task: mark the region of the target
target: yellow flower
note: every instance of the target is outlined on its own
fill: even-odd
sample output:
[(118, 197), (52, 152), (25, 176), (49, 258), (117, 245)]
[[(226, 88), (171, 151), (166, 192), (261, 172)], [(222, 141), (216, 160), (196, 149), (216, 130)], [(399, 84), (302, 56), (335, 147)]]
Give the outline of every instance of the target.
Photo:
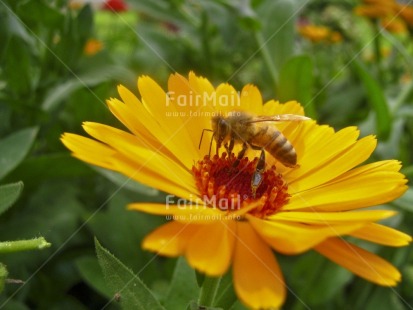
[(298, 32), (304, 37), (310, 40), (315, 43), (322, 42), (320, 41), (325, 41), (329, 38), (330, 34), (330, 30), (328, 27), (322, 26), (318, 26), (309, 24), (307, 25), (299, 26), (298, 28)]
[(364, 4), (356, 6), (354, 9), (355, 14), (361, 16), (372, 18), (380, 18), (393, 15), (396, 8), (398, 4), (393, 0), (364, 0), (363, 2)]
[(380, 18), (384, 17), (389, 16), (392, 14), (392, 10), (387, 7), (373, 6), (367, 6), (361, 5), (355, 7), (354, 11), (356, 15), (372, 18)]
[(320, 26), (309, 24), (301, 26), (298, 27), (298, 31), (303, 37), (308, 39), (314, 43), (324, 42), (337, 43), (341, 42), (343, 40), (342, 36), (339, 32), (335, 31), (333, 31), (329, 28), (325, 26)]
[(370, 5), (386, 7), (394, 8), (397, 5), (396, 0), (363, 0), (362, 2), (366, 5)]
[(394, 17), (386, 17), (382, 19), (381, 22), (382, 27), (392, 33), (399, 34), (405, 33), (407, 30), (406, 24), (405, 23), (402, 19)]
[(397, 8), (397, 12), (404, 21), (411, 27), (413, 26), (413, 6), (403, 5), (399, 5)]
[(95, 39), (89, 39), (86, 43), (84, 49), (84, 54), (88, 56), (92, 56), (96, 54), (103, 49), (103, 45), (102, 41)]
[(333, 43), (338, 43), (343, 41), (343, 37), (340, 32), (334, 31), (332, 31), (329, 38), (329, 41)]
[[(231, 112), (247, 111), (257, 115), (303, 114), (303, 109), (297, 102), (291, 101), (284, 104), (271, 100), (264, 104), (259, 90), (251, 85), (246, 85), (239, 94), (227, 83), (214, 88), (208, 80), (190, 73), (188, 79), (178, 74), (170, 75), (167, 93), (147, 75), (137, 80), (141, 99), (121, 85), (118, 90), (122, 100), (111, 99), (107, 102), (110, 110), (131, 132), (126, 132), (106, 125), (89, 122), (83, 124), (84, 130), (95, 139), (67, 133), (62, 136), (63, 143), (72, 151), (74, 156), (88, 163), (117, 171), (138, 181), (168, 193), (165, 203), (132, 203), (128, 209), (166, 216), (173, 216), (173, 220), (156, 229), (143, 240), (143, 248), (169, 257), (184, 256), (192, 267), (212, 277), (222, 275), (232, 266), (234, 288), (239, 299), (247, 306), (256, 309), (280, 307), (285, 300), (286, 292), (282, 273), (272, 250), (289, 255), (302, 253), (312, 249), (361, 277), (383, 286), (394, 286), (402, 279), (399, 271), (385, 260), (345, 240), (342, 236), (349, 236), (388, 246), (404, 246), (411, 241), (410, 236), (375, 222), (396, 214), (389, 210), (358, 210), (363, 208), (386, 203), (402, 195), (406, 189), (406, 178), (399, 172), (400, 163), (392, 159), (361, 165), (375, 149), (376, 141), (372, 135), (359, 139), (359, 131), (353, 126), (335, 132), (331, 127), (311, 121), (295, 122), (277, 122), (277, 127), (296, 149), (298, 166), (292, 168), (282, 165), (267, 152), (262, 183), (252, 195), (251, 180), (256, 168), (256, 151), (252, 150), (236, 165), (234, 155), (229, 156), (222, 149), (217, 156), (214, 142), (209, 156), (212, 134), (203, 129), (210, 129), (212, 115), (228, 116)], [(237, 145), (234, 151), (236, 155), (241, 147)]]

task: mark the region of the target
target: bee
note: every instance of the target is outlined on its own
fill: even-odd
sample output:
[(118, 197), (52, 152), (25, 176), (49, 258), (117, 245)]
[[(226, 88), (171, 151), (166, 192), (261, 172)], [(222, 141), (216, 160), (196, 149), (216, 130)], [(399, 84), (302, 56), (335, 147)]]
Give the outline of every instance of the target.
[(251, 189), (254, 197), (257, 190), (263, 180), (263, 173), (265, 169), (265, 150), (273, 157), (286, 167), (297, 167), (297, 155), (293, 146), (285, 137), (278, 128), (269, 122), (296, 121), (303, 121), (311, 119), (302, 115), (285, 114), (269, 116), (258, 116), (244, 112), (235, 111), (230, 113), (227, 117), (220, 115), (212, 117), (212, 126), (213, 138), (216, 142), (216, 150), (217, 154), (223, 144), (229, 154), (232, 153), (235, 143), (242, 143), (242, 148), (232, 166), (236, 167), (244, 156), (248, 148), (261, 151), (257, 164), (256, 169), (252, 176), (251, 183)]

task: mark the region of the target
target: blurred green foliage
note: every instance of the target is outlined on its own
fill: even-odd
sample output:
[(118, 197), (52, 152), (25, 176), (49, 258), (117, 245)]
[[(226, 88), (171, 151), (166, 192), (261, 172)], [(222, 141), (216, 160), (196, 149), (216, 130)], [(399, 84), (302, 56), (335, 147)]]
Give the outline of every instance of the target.
[[(376, 134), (380, 141), (373, 160), (395, 158), (403, 162), (403, 171), (411, 181), (413, 174), (413, 58), (412, 33), (395, 35), (352, 13), (356, 0), (337, 1), (263, 0), (168, 1), (128, 0), (128, 11), (103, 11), (84, 4), (74, 10), (65, 0), (0, 0), (0, 213), (0, 241), (26, 239), (43, 236), (53, 244), (51, 248), (41, 251), (0, 254), (0, 301), (0, 309), (117, 309), (130, 302), (129, 283), (138, 284), (141, 298), (154, 306), (135, 309), (184, 309), (191, 297), (198, 294), (195, 275), (182, 259), (165, 259), (140, 250), (140, 242), (145, 235), (164, 221), (160, 218), (124, 210), (127, 203), (137, 201), (164, 201), (163, 194), (130, 181), (124, 186), (126, 179), (114, 173), (94, 168), (72, 158), (60, 143), (59, 136), (64, 132), (81, 132), (81, 122), (88, 120), (119, 126), (104, 105), (106, 98), (117, 96), (116, 85), (120, 83), (134, 90), (137, 76), (147, 74), (164, 86), (170, 72), (185, 74), (192, 70), (215, 83), (229, 82), (238, 88), (247, 83), (258, 84), (266, 99), (297, 100), (303, 103), (308, 114), (338, 129), (351, 125), (360, 126), (363, 135)], [(290, 290), (284, 309), (407, 309), (413, 306), (413, 255), (410, 247), (398, 249), (375, 247), (374, 251), (398, 266), (405, 280), (395, 289), (382, 288), (366, 282), (311, 252), (297, 257), (278, 255)], [(298, 35), (297, 26), (306, 22), (325, 25), (340, 32), (344, 41), (337, 43), (314, 43)], [(386, 223), (412, 235), (413, 190), (409, 189), (408, 194), (389, 205), (400, 210), (400, 214)], [(235, 299), (228, 275), (222, 281), (218, 305), (224, 309), (244, 309)], [(85, 46), (93, 39), (101, 44), (94, 52), (85, 52)], [(24, 284), (2, 282), (6, 278), (23, 280)], [(98, 258), (95, 252), (94, 235), (101, 243), (96, 243)], [(127, 290), (118, 295), (126, 283)]]

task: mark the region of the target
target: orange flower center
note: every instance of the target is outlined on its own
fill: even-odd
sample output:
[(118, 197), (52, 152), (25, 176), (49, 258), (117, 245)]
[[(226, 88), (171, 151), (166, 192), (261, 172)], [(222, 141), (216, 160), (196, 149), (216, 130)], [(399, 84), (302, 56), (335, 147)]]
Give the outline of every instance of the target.
[(236, 157), (233, 153), (229, 156), (224, 152), (220, 157), (216, 155), (211, 158), (206, 156), (195, 164), (192, 169), (196, 184), (205, 203), (224, 211), (236, 211), (249, 205), (254, 202), (259, 202), (257, 207), (249, 212), (249, 213), (261, 218), (273, 214), (278, 211), (281, 207), (287, 203), (290, 196), (287, 191), (288, 187), (283, 179), (281, 174), (277, 173), (275, 166), (267, 167), (262, 174), (263, 180), (256, 190), (254, 197), (251, 185), (252, 177), (256, 169), (257, 158), (251, 161), (246, 157), (240, 160), (238, 165), (234, 164)]

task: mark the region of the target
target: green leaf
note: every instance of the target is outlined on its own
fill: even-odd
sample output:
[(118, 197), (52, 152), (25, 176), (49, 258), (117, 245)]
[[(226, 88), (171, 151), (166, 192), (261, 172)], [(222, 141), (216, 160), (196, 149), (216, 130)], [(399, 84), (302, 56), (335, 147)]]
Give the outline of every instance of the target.
[[(0, 233), (2, 240), (30, 239), (34, 236), (44, 236), (50, 242), (56, 245), (60, 245), (68, 240), (68, 238), (73, 238), (73, 233), (79, 227), (80, 219), (80, 214), (82, 211), (82, 206), (78, 200), (79, 192), (73, 182), (65, 182), (61, 180), (53, 180), (51, 179), (47, 182), (43, 182), (37, 185), (36, 190), (30, 193), (30, 197), (26, 197), (23, 210), (16, 208), (16, 212), (10, 212), (10, 216), (3, 220), (0, 216)], [(15, 255), (15, 263), (20, 262)], [(42, 254), (37, 253), (39, 260)], [(34, 264), (33, 257), (32, 258), (30, 264)], [(24, 259), (23, 255), (18, 258)], [(24, 256), (29, 256), (29, 253)]]
[(392, 204), (396, 205), (398, 207), (410, 212), (413, 212), (413, 188), (409, 187), (403, 196), (392, 202)]
[(353, 276), (350, 272), (340, 266), (330, 262), (326, 262), (323, 266), (322, 271), (318, 273), (317, 280), (312, 283), (311, 288), (308, 292), (307, 300), (310, 304), (315, 306), (320, 305), (332, 299), (339, 294), (348, 283), (352, 280)]
[(26, 26), (18, 16), (12, 10), (12, 9), (3, 2), (1, 4), (6, 9), (2, 10), (0, 7), (0, 15), (2, 19), (3, 24), (5, 27), (1, 34), (1, 36), (8, 34), (8, 36), (13, 37), (13, 36), (19, 38), (27, 44), (32, 48), (34, 48), (36, 42), (35, 38), (31, 35)]
[[(407, 178), (411, 179), (413, 176), (413, 165), (409, 165), (411, 166), (405, 166), (401, 169), (401, 173), (403, 173)], [(412, 209), (413, 211), (413, 206)]]
[(399, 298), (400, 296), (394, 292), (394, 289), (375, 286), (374, 288), (374, 292), (368, 296), (368, 300), (365, 301), (367, 302), (363, 305), (363, 309), (367, 310), (386, 309), (398, 310), (402, 310), (406, 309), (402, 302)]
[(184, 309), (188, 306), (190, 301), (196, 299), (199, 294), (199, 290), (196, 279), (195, 271), (188, 265), (183, 257), (181, 257), (177, 260), (176, 265), (170, 285), (170, 287), (165, 299), (164, 303), (163, 303), (166, 309)]
[(2, 310), (30, 310), (30, 308), (29, 307), (25, 305), (24, 301), (12, 300), (14, 299), (9, 300), (6, 296), (2, 299), (0, 297), (0, 306)]
[[(186, 309), (193, 310), (201, 310), (199, 309), (206, 310), (223, 310), (223, 308), (213, 307), (206, 306), (202, 306), (198, 305), (198, 303), (194, 301), (192, 301)], [(170, 309), (174, 309), (176, 308), (172, 308)]]
[(196, 15), (187, 13), (191, 7), (191, 5), (187, 5), (184, 9), (174, 9), (171, 7), (171, 3), (167, 3), (164, 1), (138, 0), (140, 1), (131, 1), (130, 4), (133, 9), (140, 12), (144, 13), (145, 16), (149, 16), (163, 22), (168, 22), (180, 24), (184, 22), (186, 18), (195, 19)]
[(289, 58), (293, 55), (293, 51), (295, 36), (295, 31), (296, 19), (298, 15), (295, 1), (291, 0), (266, 0), (261, 3), (257, 10), (257, 14), (260, 18), (262, 25), (261, 33), (263, 37), (263, 45), (259, 48), (266, 48), (271, 54), (276, 68), (279, 70), (286, 61)]
[(206, 276), (204, 275), (206, 274), (196, 271), (196, 278), (198, 287), (201, 287), (204, 281)]
[[(64, 15), (60, 26), (55, 30), (56, 27), (51, 27), (53, 31), (51, 34), (55, 33), (60, 36), (58, 41), (51, 41), (50, 44), (51, 49), (50, 52), (45, 54), (45, 64), (43, 67), (43, 79), (55, 85), (59, 78), (63, 80), (67, 77), (67, 73), (78, 78), (78, 75), (79, 61), (82, 57), (85, 44), (88, 38), (92, 37), (93, 17), (93, 12), (90, 3), (82, 7), (80, 11), (71, 11)], [(46, 67), (51, 66), (51, 70)]]
[(83, 279), (92, 287), (98, 292), (104, 296), (108, 298), (112, 298), (113, 296), (105, 283), (101, 268), (99, 266), (98, 260), (94, 257), (85, 256), (80, 258), (76, 260), (76, 265)]
[[(41, 182), (52, 178), (65, 177), (90, 176), (94, 174), (92, 170), (84, 163), (66, 153), (60, 153), (56, 154), (49, 154), (25, 159), (6, 179), (24, 179), (26, 187), (30, 187), (30, 185), (37, 184)], [(53, 166), (53, 170), (49, 168)]]
[(228, 272), (222, 279), (220, 285), (215, 305), (224, 309), (230, 309), (235, 306), (236, 303), (238, 299), (233, 287), (233, 280), (232, 273)]
[(233, 1), (223, 2), (223, 5), (229, 6), (235, 13), (240, 20), (241, 24), (245, 27), (250, 30), (258, 30), (261, 28), (261, 24), (259, 18), (254, 10), (253, 11), (251, 0), (239, 0), (237, 1)]
[(91, 5), (85, 5), (81, 10), (77, 16), (75, 24), (77, 29), (76, 34), (78, 35), (81, 42), (85, 42), (87, 38), (89, 38), (91, 35), (93, 27), (93, 11)]
[(2, 178), (15, 168), (24, 158), (28, 153), (35, 138), (38, 130), (36, 127), (21, 130), (1, 140), (0, 141), (0, 179)]
[(36, 72), (33, 70), (31, 62), (31, 54), (33, 50), (20, 38), (16, 36), (12, 36), (9, 41), (4, 51), (4, 57), (8, 60), (2, 63), (2, 74), (7, 80), (7, 87), (15, 93), (20, 95), (28, 95), (32, 90), (33, 80), (35, 80)]
[(363, 85), (367, 95), (368, 101), (375, 113), (376, 130), (379, 138), (380, 139), (386, 140), (389, 136), (392, 129), (392, 120), (386, 98), (383, 92), (383, 88), (379, 84), (373, 77), (366, 69), (360, 61), (356, 60), (352, 64), (354, 69), (361, 81)]
[(128, 80), (132, 80), (133, 73), (126, 68), (116, 65), (104, 65), (98, 68), (95, 68), (84, 73), (80, 73), (74, 78), (66, 81), (53, 88), (46, 94), (45, 99), (42, 104), (42, 108), (44, 111), (48, 111), (56, 109), (62, 101), (66, 99), (75, 91), (82, 88), (88, 88), (96, 86), (106, 81), (113, 80), (118, 80), (123, 81)]
[(8, 270), (7, 272), (6, 266), (1, 263), (0, 264), (0, 294), (3, 290), (5, 285), (5, 281), (8, 275)]
[(310, 57), (306, 55), (299, 55), (288, 60), (283, 66), (280, 72), (277, 95), (279, 100), (283, 102), (291, 100), (296, 100), (303, 105), (307, 115), (313, 119), (317, 119), (316, 112), (312, 98), (313, 84), (314, 80), (313, 77), (313, 71), (314, 67)]
[(23, 182), (17, 182), (17, 183), (2, 185), (4, 186), (0, 186), (0, 215), (4, 212), (17, 200), (21, 193), (23, 188)]
[(228, 309), (230, 310), (248, 310), (239, 300), (232, 306), (230, 306), (232, 307)]
[[(117, 258), (133, 270), (142, 270), (139, 276), (148, 286), (153, 287), (155, 281), (171, 277), (175, 263), (172, 259), (165, 260), (158, 257), (155, 261), (162, 260), (165, 265), (170, 264), (170, 274), (165, 275), (165, 269), (161, 268), (155, 263), (148, 265), (147, 262), (153, 259), (154, 254), (140, 249), (140, 244), (145, 236), (155, 228), (159, 226), (165, 222), (165, 218), (150, 215), (140, 212), (135, 212), (126, 210), (126, 205), (131, 202), (130, 193), (116, 190), (116, 195), (111, 198), (107, 207), (91, 217), (87, 214), (84, 218), (85, 222), (87, 220), (88, 227), (96, 237), (116, 254)], [(117, 233), (108, 234), (108, 227)], [(157, 201), (151, 198), (151, 202)]]
[(58, 27), (59, 23), (63, 21), (63, 14), (56, 9), (52, 7), (49, 3), (45, 3), (44, 1), (28, 1), (19, 6), (18, 11), (19, 16), (21, 16), (25, 19), (29, 19), (33, 21), (42, 23), (47, 27)]
[(136, 275), (121, 262), (105, 249), (100, 244), (96, 238), (95, 240), (96, 250), (99, 263), (101, 267), (108, 286), (111, 290), (113, 295), (120, 296), (119, 302), (124, 309), (152, 310), (161, 309), (165, 309), (154, 296), (153, 294), (140, 279), (137, 275)]

